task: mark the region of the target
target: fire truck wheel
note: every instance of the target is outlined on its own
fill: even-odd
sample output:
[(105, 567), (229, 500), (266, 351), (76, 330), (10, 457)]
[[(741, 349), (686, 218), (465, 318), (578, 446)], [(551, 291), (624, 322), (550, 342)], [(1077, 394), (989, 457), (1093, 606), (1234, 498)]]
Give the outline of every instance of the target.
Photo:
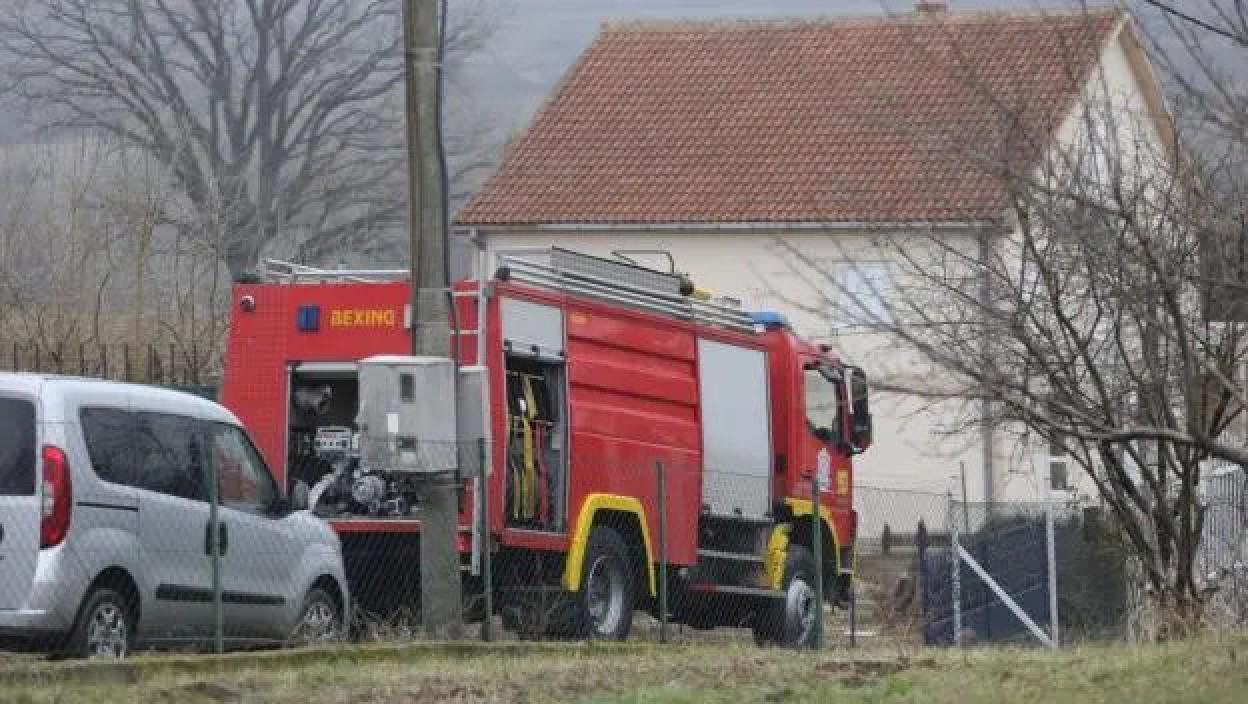
[(578, 608), (583, 635), (593, 639), (625, 640), (630, 632), (635, 598), (635, 587), (626, 544), (615, 530), (606, 526), (596, 526), (591, 531), (586, 549)]
[(783, 589), (785, 597), (770, 608), (759, 611), (754, 628), (755, 641), (761, 645), (775, 643), (786, 647), (803, 648), (813, 645), (816, 620), (821, 617), (821, 607), (816, 601), (814, 588), (816, 567), (812, 553), (802, 545), (790, 545), (786, 561)]

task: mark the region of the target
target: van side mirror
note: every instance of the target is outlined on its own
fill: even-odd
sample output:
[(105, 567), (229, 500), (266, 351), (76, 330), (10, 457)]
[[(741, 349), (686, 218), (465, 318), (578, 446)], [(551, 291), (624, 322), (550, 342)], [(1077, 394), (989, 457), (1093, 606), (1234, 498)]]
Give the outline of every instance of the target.
[(872, 444), (873, 424), (869, 406), (869, 392), (867, 378), (864, 370), (858, 367), (850, 367), (851, 433), (850, 442), (854, 449), (855, 455), (864, 451)]

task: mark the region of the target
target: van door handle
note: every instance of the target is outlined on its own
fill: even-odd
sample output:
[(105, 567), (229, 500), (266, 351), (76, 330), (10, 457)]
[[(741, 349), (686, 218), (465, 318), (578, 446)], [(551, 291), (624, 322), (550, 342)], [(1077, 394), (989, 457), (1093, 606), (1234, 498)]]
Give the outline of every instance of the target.
[[(217, 555), (221, 556), (225, 555), (228, 549), (228, 526), (224, 522), (218, 521), (218, 548)], [(212, 524), (210, 521), (205, 528), (205, 554), (212, 556)]]

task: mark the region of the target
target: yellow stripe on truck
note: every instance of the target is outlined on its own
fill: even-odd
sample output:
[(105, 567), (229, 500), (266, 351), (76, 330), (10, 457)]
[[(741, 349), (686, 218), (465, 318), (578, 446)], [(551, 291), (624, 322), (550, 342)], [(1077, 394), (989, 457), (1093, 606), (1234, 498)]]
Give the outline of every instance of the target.
[(589, 537), (597, 511), (608, 510), (631, 514), (636, 516), (642, 534), (646, 556), (646, 563), (650, 596), (657, 596), (657, 583), (654, 566), (653, 551), (644, 510), (641, 504), (636, 498), (609, 494), (592, 494), (587, 496), (581, 508), (569, 546), (562, 582), (563, 588), (574, 593), (580, 590), (585, 554)]
[(764, 570), (768, 587), (775, 590), (780, 590), (783, 586), (784, 570), (792, 528), (792, 524), (779, 524), (774, 527), (769, 540)]
[[(826, 506), (820, 506), (820, 513), (822, 520), (822, 528), (831, 538), (833, 545), (835, 563), (838, 574), (841, 568), (840, 561), (840, 540), (836, 533), (830, 512)], [(811, 501), (807, 499), (786, 498), (785, 502), (789, 507), (795, 518), (808, 517), (812, 515), (813, 505)]]

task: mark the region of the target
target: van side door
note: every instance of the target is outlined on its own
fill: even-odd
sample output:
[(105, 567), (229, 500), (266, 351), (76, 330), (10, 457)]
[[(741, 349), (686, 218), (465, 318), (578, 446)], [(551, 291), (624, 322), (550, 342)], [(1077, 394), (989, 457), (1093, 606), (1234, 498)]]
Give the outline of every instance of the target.
[(229, 548), (222, 562), (222, 576), (226, 597), (225, 607), (227, 636), (248, 639), (277, 639), (286, 637), (294, 609), (298, 608), (301, 597), (301, 564), (309, 538), (298, 534), (299, 522), (284, 520), (289, 513), (275, 510), (279, 493), (276, 482), (244, 431), (228, 423), (210, 422), (204, 424), (207, 441), (209, 467), (216, 471), (220, 504), (220, 518), (229, 533)]
[(153, 603), (143, 616), (156, 638), (178, 640), (187, 639), (198, 640), (211, 636), (214, 619), (211, 564), (208, 539), (209, 508), (203, 483), (204, 442), (197, 421), (187, 416), (136, 409), (136, 436), (135, 445), (137, 480), (140, 505), (140, 540), (150, 560), (151, 581), (155, 586)]

